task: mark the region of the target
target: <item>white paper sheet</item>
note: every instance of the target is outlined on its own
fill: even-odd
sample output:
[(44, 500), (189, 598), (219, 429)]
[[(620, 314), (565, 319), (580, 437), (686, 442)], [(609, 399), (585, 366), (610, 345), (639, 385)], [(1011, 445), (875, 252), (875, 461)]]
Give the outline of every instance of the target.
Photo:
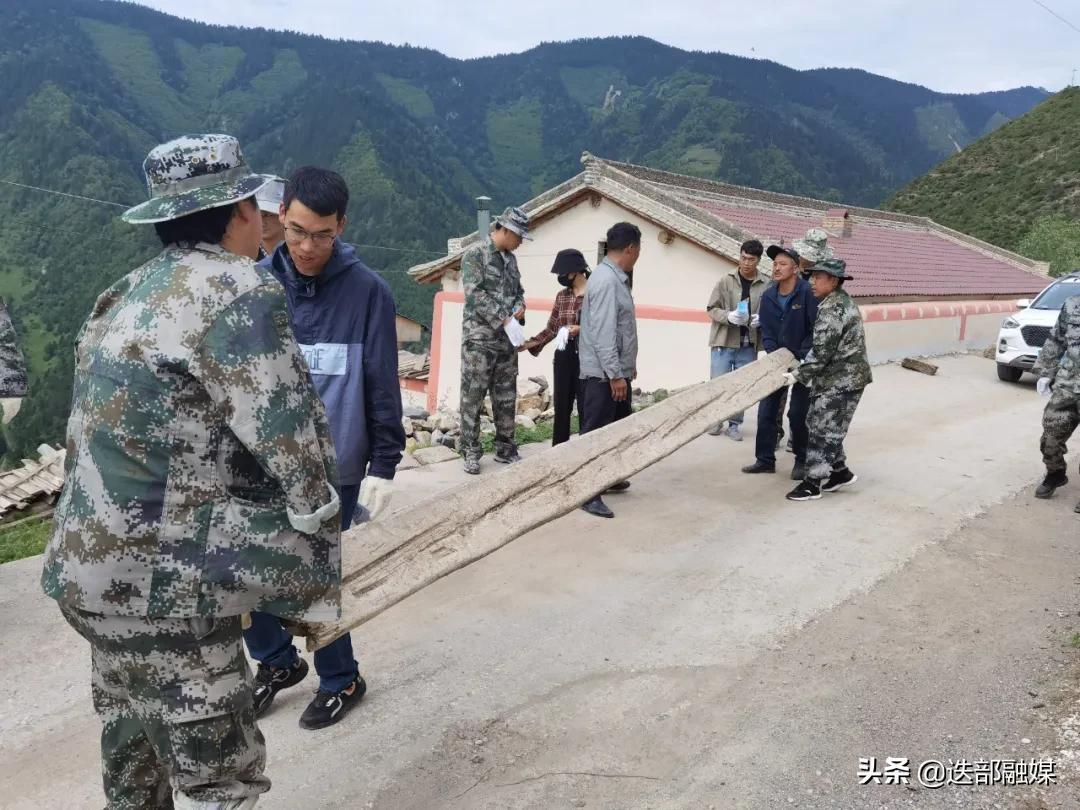
[(524, 344), (526, 340), (523, 329), (519, 322), (512, 317), (504, 326), (504, 330), (515, 348)]

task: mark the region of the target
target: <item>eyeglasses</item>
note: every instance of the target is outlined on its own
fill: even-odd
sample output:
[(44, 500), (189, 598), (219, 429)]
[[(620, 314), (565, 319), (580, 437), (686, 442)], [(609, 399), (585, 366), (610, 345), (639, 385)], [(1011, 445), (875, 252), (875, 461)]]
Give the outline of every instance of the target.
[(288, 243), (294, 245), (299, 245), (309, 238), (315, 247), (324, 248), (332, 244), (335, 238), (334, 234), (323, 233), (313, 234), (294, 226), (286, 226), (284, 229), (285, 238)]

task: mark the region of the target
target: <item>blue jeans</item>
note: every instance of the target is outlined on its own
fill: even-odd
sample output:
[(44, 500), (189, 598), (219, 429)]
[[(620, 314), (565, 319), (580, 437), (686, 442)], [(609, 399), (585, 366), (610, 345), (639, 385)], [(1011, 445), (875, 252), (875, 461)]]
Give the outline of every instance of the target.
[[(719, 377), (743, 367), (756, 360), (757, 353), (753, 346), (735, 348), (713, 347), (711, 351), (711, 378)], [(744, 419), (744, 413), (740, 412), (730, 417), (728, 421), (737, 425), (741, 425)]]
[[(299, 658), (299, 653), (292, 643), (292, 637), (284, 628), (279, 619), (266, 613), (251, 612), (251, 627), (244, 631), (244, 639), (251, 657), (260, 663), (275, 668), (287, 668), (295, 665)], [(346, 634), (334, 642), (316, 651), (314, 655), (315, 668), (320, 680), (320, 689), (334, 693), (342, 691), (359, 675), (357, 662), (354, 658), (351, 636)], [(339, 492), (342, 526), (343, 530), (350, 527), (357, 504), (359, 492), (359, 485), (340, 486)]]

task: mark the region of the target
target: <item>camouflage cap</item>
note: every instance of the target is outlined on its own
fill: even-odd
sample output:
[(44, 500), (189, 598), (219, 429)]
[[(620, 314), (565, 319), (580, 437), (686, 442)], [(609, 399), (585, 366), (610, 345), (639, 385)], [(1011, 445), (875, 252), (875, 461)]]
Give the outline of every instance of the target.
[(147, 224), (172, 220), (197, 212), (234, 203), (252, 196), (274, 178), (253, 173), (243, 157), (237, 138), (220, 134), (186, 135), (151, 149), (143, 165), (150, 196), (149, 200), (126, 211), (121, 217), (128, 223)]
[(265, 186), (256, 193), (256, 201), (259, 208), (262, 212), (275, 214), (279, 213), (280, 205), (283, 201), (285, 185), (286, 181), (282, 178), (274, 176), (270, 180)]
[(496, 219), (496, 224), (501, 226), (519, 235), (522, 239), (532, 241), (528, 235), (530, 222), (530, 219), (527, 213), (519, 207), (507, 207), (502, 214)]
[(831, 258), (816, 264), (813, 268), (814, 273), (822, 273), (833, 276), (842, 280), (850, 280), (854, 278), (846, 273), (846, 263), (843, 259), (837, 258)]
[(819, 227), (808, 230), (804, 239), (794, 241), (793, 246), (803, 258), (815, 263), (824, 261), (833, 258), (834, 254), (832, 248), (827, 245), (828, 233)]

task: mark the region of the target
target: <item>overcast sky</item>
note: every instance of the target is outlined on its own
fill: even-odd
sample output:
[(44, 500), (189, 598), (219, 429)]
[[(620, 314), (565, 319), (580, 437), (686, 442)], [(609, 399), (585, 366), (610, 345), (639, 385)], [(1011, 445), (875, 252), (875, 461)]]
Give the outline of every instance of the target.
[[(643, 35), (686, 49), (716, 51), (770, 59), (800, 69), (827, 66), (854, 67), (947, 92), (973, 92), (1033, 85), (1056, 91), (1069, 83), (1073, 67), (1080, 69), (1080, 33), (1031, 0), (690, 0), (554, 0), (547, 2), (476, 2), (469, 0), (227, 0), (141, 0), (142, 4), (173, 14), (213, 23), (292, 30), (335, 37), (429, 47), (455, 57), (466, 58), (526, 50), (544, 41), (627, 34)], [(1043, 0), (1045, 5), (1080, 29), (1080, 0)]]

